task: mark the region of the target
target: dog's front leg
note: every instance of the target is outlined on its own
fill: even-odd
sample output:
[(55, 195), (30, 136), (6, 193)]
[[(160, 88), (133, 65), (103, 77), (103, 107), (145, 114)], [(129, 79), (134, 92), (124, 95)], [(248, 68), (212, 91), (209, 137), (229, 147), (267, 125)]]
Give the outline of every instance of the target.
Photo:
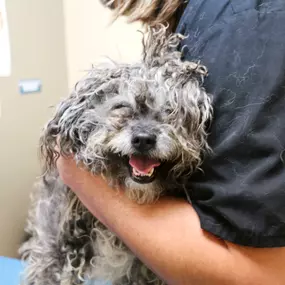
[(43, 176), (39, 182), (32, 196), (32, 206), (29, 213), (26, 230), (31, 237), (20, 247), (20, 253), (26, 265), (24, 271), (22, 284), (27, 285), (60, 285), (60, 282), (66, 257), (66, 248), (62, 238), (61, 229), (61, 221), (63, 217), (69, 201), (67, 188), (63, 184), (56, 173), (50, 173)]
[(33, 236), (27, 243), (23, 245), (21, 249), (22, 249), (25, 255), (25, 260), (26, 264), (25, 269), (22, 280), (22, 285), (60, 285), (61, 273), (62, 270), (60, 264), (59, 260), (55, 256), (56, 251), (44, 249), (42, 242), (38, 240)]

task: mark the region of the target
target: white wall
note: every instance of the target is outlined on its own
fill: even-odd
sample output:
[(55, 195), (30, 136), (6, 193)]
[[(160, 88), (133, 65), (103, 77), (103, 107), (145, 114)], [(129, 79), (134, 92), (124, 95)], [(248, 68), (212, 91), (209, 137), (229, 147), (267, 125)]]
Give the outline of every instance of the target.
[[(22, 238), (29, 202), (29, 194), (40, 171), (37, 153), (40, 130), (50, 116), (51, 111), (48, 107), (57, 103), (60, 98), (68, 94), (68, 85), (71, 89), (78, 79), (82, 77), (85, 71), (105, 56), (112, 58), (113, 60), (130, 62), (140, 58), (142, 35), (136, 30), (143, 30), (139, 24), (127, 24), (122, 18), (111, 25), (111, 12), (100, 4), (100, 0), (6, 0), (10, 32), (12, 56), (12, 76), (8, 78), (0, 78), (0, 100), (1, 104), (0, 135), (0, 255), (17, 256), (17, 250)], [(18, 81), (25, 78), (40, 78), (43, 82), (43, 93), (21, 96), (18, 91)]]
[(91, 65), (101, 60), (103, 56), (108, 56), (114, 60), (119, 61), (125, 61), (130, 62), (140, 58), (141, 50), (141, 43), (142, 35), (137, 30), (143, 30), (139, 24), (127, 24), (125, 19), (119, 19), (111, 25), (111, 12), (106, 8), (102, 6), (99, 0), (64, 0), (65, 23), (65, 27), (68, 67), (68, 71), (69, 87), (72, 87), (77, 80), (81, 78), (85, 70), (90, 69)]
[[(38, 141), (41, 128), (50, 116), (49, 106), (54, 105), (62, 96), (66, 95), (68, 90), (67, 81), (62, 1), (56, 0), (6, 0), (10, 34), (12, 61), (12, 77), (0, 78), (0, 98), (1, 106), (0, 129), (0, 255), (17, 256), (18, 245), (23, 237), (23, 233), (29, 201), (29, 195), (39, 171), (38, 154)], [(43, 88), (41, 93), (21, 95), (18, 88), (18, 80), (38, 78), (42, 80)]]

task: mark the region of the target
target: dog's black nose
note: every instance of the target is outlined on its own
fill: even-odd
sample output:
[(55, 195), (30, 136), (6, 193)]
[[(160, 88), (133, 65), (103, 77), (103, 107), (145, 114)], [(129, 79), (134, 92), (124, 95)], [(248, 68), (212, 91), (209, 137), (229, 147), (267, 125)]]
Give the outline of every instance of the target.
[(155, 147), (156, 143), (156, 136), (151, 134), (144, 133), (140, 133), (138, 134), (133, 136), (132, 140), (132, 144), (135, 149), (140, 152), (145, 152), (150, 150)]

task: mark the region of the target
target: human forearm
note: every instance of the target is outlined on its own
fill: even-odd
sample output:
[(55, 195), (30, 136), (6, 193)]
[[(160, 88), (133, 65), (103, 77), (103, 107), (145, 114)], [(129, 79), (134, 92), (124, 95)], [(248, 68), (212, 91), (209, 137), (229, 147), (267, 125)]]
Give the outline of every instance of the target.
[[(206, 285), (237, 284), (241, 285), (254, 284), (266, 284), (275, 285), (284, 284), (281, 274), (280, 260), (267, 263), (274, 255), (274, 250), (264, 257), (262, 248), (258, 250), (258, 255), (252, 254), (252, 250), (229, 245), (209, 234), (201, 230), (198, 217), (195, 212), (188, 203), (178, 200), (164, 199), (153, 205), (137, 205), (125, 197), (122, 193), (109, 188), (101, 179), (92, 177), (85, 173), (79, 177), (80, 182), (76, 184), (72, 183), (78, 196), (94, 215), (122, 239), (129, 248), (146, 264), (169, 284), (201, 284)], [(65, 177), (65, 181), (70, 180)]]
[[(80, 198), (89, 209), (98, 218), (111, 230), (117, 234), (140, 259), (159, 275), (166, 280), (168, 284), (209, 284), (213, 285), (230, 284), (258, 284), (249, 282), (255, 273), (253, 270), (254, 267), (249, 260), (244, 260), (238, 264), (232, 254), (227, 248), (225, 243), (206, 233), (200, 229), (199, 221), (196, 214), (189, 204), (176, 200), (162, 200), (155, 205), (141, 206), (134, 204), (126, 198), (120, 193), (115, 192), (99, 182), (96, 186), (96, 190), (85, 191), (79, 194)], [(254, 279), (256, 283), (260, 276), (256, 276)], [(92, 191), (96, 191), (96, 194), (92, 195)]]
[[(126, 201), (123, 197), (116, 196), (116, 201), (112, 201), (112, 198), (108, 199), (109, 207), (107, 208), (95, 198), (86, 197), (86, 201), (82, 196), (80, 197), (87, 206), (107, 227), (118, 235), (138, 257), (169, 284), (236, 284), (230, 281), (239, 278), (233, 267), (229, 265), (230, 255), (223, 243), (209, 236), (200, 229), (198, 220), (195, 213), (190, 206), (180, 201), (165, 200), (157, 203), (154, 207), (132, 205)], [(224, 275), (226, 271), (233, 274), (229, 278)], [(181, 220), (180, 214), (186, 214), (185, 220)]]

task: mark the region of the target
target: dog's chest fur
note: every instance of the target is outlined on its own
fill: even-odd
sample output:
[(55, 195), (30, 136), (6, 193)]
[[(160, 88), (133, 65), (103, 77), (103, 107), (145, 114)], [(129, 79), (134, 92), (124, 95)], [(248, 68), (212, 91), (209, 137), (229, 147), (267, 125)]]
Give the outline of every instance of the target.
[[(76, 197), (71, 190), (63, 184), (57, 173), (51, 175), (45, 175), (37, 185), (37, 190), (33, 198), (33, 207), (30, 212), (28, 231), (32, 237), (22, 246), (21, 251), (22, 255), (29, 254), (30, 265), (26, 273), (29, 281), (29, 277), (33, 280), (34, 285), (79, 284), (87, 279), (102, 280), (111, 281), (113, 285), (132, 284), (144, 285), (150, 283), (159, 285), (164, 283), (160, 280), (142, 263), (136, 258), (120, 240), (94, 217), (81, 203)], [(42, 274), (37, 276), (39, 269)], [(30, 261), (33, 260), (34, 264)]]

